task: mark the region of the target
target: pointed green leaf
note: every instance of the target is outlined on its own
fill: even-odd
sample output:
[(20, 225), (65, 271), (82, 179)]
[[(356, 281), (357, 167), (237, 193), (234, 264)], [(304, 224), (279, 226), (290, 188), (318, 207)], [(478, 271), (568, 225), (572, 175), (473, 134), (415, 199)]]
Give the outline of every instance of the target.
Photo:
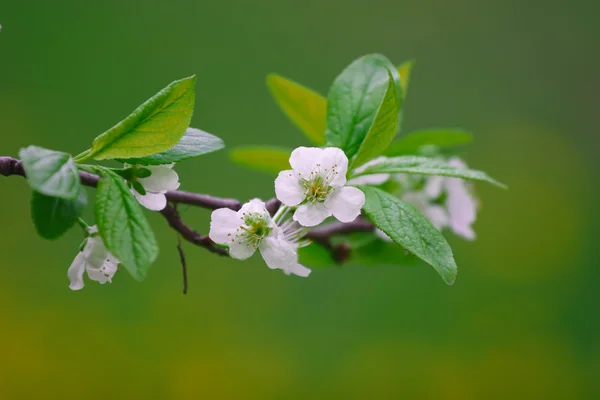
[(133, 158), (143, 157), (168, 150), (179, 142), (189, 126), (192, 116), (195, 98), (195, 76), (173, 82), (137, 108), (131, 115), (95, 139), (90, 150), (83, 159), (92, 158), (98, 160), (106, 159)]
[(363, 210), (367, 216), (375, 225), (389, 236), (392, 240), (429, 264), (436, 270), (447, 284), (452, 284), (455, 280), (457, 273), (457, 267), (450, 247), (441, 233), (433, 226), (429, 220), (408, 203), (404, 202), (392, 195), (373, 187), (361, 186), (361, 190), (365, 193), (366, 201)]
[(80, 179), (77, 167), (70, 155), (62, 152), (54, 151), (35, 146), (30, 146), (20, 150), (19, 155), (29, 183), (32, 189), (47, 196), (64, 198), (65, 199), (72, 199), (76, 198), (80, 190)]
[(406, 95), (410, 80), (410, 76), (415, 63), (414, 60), (410, 60), (403, 63), (396, 68), (400, 76), (401, 83), (402, 85), (404, 98)]
[(363, 171), (353, 177), (375, 174), (388, 173), (403, 173), (425, 175), (444, 176), (476, 181), (485, 181), (501, 188), (506, 189), (505, 185), (490, 177), (485, 172), (476, 170), (458, 168), (447, 162), (430, 158), (414, 156), (401, 156), (389, 158), (376, 164), (368, 167)]
[(372, 126), (389, 86), (389, 73), (393, 74), (396, 85), (396, 92), (397, 104), (401, 103), (402, 90), (398, 72), (388, 59), (378, 54), (364, 56), (355, 61), (336, 78), (330, 90), (327, 105), (327, 130), (325, 135), (328, 145), (340, 148), (345, 152), (349, 159), (358, 153), (359, 149)]
[(35, 191), (32, 192), (31, 208), (31, 214), (37, 233), (43, 238), (52, 240), (60, 237), (74, 225), (87, 204), (87, 196), (83, 187), (80, 187), (79, 195), (74, 199), (67, 199), (47, 196)]
[(231, 161), (239, 165), (271, 174), (276, 176), (280, 171), (290, 169), (289, 160), (292, 150), (280, 147), (264, 146), (242, 146), (234, 149), (229, 153)]
[(186, 132), (179, 142), (173, 147), (166, 151), (141, 158), (123, 159), (119, 160), (129, 164), (150, 165), (156, 165), (169, 164), (182, 161), (189, 158), (195, 157), (222, 149), (224, 145), (223, 141), (218, 137), (195, 128), (188, 128)]
[(108, 250), (118, 258), (129, 273), (137, 280), (144, 279), (151, 264), (155, 261), (158, 254), (158, 246), (152, 230), (148, 223), (138, 202), (132, 194), (126, 182), (120, 177), (109, 170), (103, 169), (101, 173), (102, 177), (99, 182), (96, 195), (95, 214), (100, 234)]
[(417, 154), (419, 150), (424, 146), (435, 146), (442, 149), (454, 147), (467, 144), (471, 142), (473, 137), (471, 133), (458, 129), (429, 129), (408, 133), (391, 144), (385, 152), (386, 156), (395, 156), (409, 154)]
[(388, 82), (388, 88), (376, 114), (374, 121), (359, 149), (355, 159), (352, 164), (354, 168), (358, 167), (381, 154), (389, 145), (395, 137), (398, 126), (398, 110), (395, 92), (395, 84), (391, 75), (389, 75)]
[(293, 123), (297, 125), (311, 142), (319, 147), (325, 145), (326, 114), (326, 99), (321, 95), (295, 82), (276, 74), (270, 74), (267, 78), (267, 84), (273, 97), (282, 110)]

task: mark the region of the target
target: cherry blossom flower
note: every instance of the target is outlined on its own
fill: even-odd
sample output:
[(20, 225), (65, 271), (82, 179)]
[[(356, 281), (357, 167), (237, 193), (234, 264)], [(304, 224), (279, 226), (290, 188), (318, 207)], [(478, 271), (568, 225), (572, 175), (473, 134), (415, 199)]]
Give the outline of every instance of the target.
[(68, 270), (68, 275), (70, 282), (70, 289), (75, 290), (81, 290), (84, 286), (83, 276), (86, 271), (89, 278), (102, 284), (107, 282), (111, 283), (113, 275), (117, 272), (119, 262), (116, 257), (107, 250), (102, 240), (98, 234), (98, 230), (96, 226), (92, 226), (88, 230), (89, 235), (84, 243), (82, 250), (78, 253)]
[[(372, 174), (359, 176), (351, 179), (348, 182), (349, 185), (380, 185), (386, 182), (391, 178), (391, 174), (387, 173), (381, 173), (379, 174)], [(371, 167), (387, 160), (389, 158), (382, 156), (380, 156), (368, 162), (357, 168), (353, 172), (353, 174), (360, 174), (364, 172), (368, 167)]]
[[(136, 177), (131, 189), (132, 194), (134, 195), (140, 204), (148, 209), (155, 211), (159, 211), (165, 208), (167, 203), (165, 193), (170, 190), (175, 190), (180, 186), (178, 174), (173, 170), (174, 162), (173, 164), (153, 166), (134, 166), (134, 168), (143, 168), (150, 171), (149, 177)], [(132, 167), (126, 164), (125, 168)]]
[(289, 160), (292, 170), (281, 171), (275, 181), (275, 190), (277, 198), (284, 204), (288, 206), (298, 206), (293, 216), (294, 220), (304, 226), (316, 226), (332, 215), (341, 222), (350, 222), (357, 218), (365, 201), (364, 193), (357, 188), (345, 185), (348, 166), (348, 160), (345, 154), (339, 148), (313, 148), (299, 147), (292, 152)]
[[(428, 179), (427, 183), (424, 190), (428, 197), (432, 199), (437, 199), (445, 195), (444, 205), (447, 212), (448, 220), (446, 225), (456, 234), (468, 240), (474, 240), (476, 236), (471, 226), (475, 222), (478, 204), (470, 189), (470, 184), (462, 179), (438, 176), (435, 176)], [(458, 158), (452, 158), (448, 161), (451, 166), (461, 169), (467, 168), (466, 164)]]
[[(471, 190), (471, 184), (459, 178), (455, 178), (440, 176), (420, 177), (416, 175), (396, 174), (391, 177), (401, 184), (404, 191), (400, 195), (401, 199), (412, 205), (426, 217), (439, 231), (448, 228), (457, 235), (469, 240), (474, 240), (476, 236), (471, 226), (475, 222), (478, 203)], [(451, 158), (448, 163), (457, 168), (467, 168), (466, 164), (458, 158)], [(392, 241), (387, 235), (377, 229), (375, 233), (384, 240)], [(414, 189), (422, 185), (420, 189)]]
[(277, 226), (266, 209), (264, 202), (259, 199), (253, 199), (247, 203), (237, 212), (227, 208), (218, 209), (212, 212), (209, 236), (215, 243), (229, 246), (229, 255), (236, 259), (244, 260), (253, 255), (256, 250), (260, 252), (267, 266), (272, 269), (282, 269), (285, 273), (306, 277), (310, 274), (311, 270), (299, 264), (297, 251), (301, 232), (287, 224), (283, 226)]

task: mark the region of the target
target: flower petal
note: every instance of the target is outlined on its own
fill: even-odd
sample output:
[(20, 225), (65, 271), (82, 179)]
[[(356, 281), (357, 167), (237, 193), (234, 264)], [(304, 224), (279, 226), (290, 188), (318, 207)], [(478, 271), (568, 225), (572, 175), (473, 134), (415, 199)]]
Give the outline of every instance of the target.
[(245, 212), (246, 214), (253, 213), (263, 213), (268, 214), (268, 211), (266, 209), (265, 202), (257, 198), (255, 198), (244, 204), (238, 213), (241, 217)]
[(447, 211), (443, 207), (434, 204), (427, 207), (422, 211), (423, 213), (428, 219), (438, 230), (441, 230), (449, 225), (449, 217)]
[(448, 178), (446, 184), (448, 195), (446, 202), (446, 206), (448, 210), (450, 227), (454, 233), (468, 240), (473, 240), (476, 236), (471, 226), (476, 220), (477, 203), (475, 199), (470, 193), (465, 182), (457, 178)]
[(100, 267), (106, 258), (108, 253), (108, 251), (105, 246), (100, 236), (90, 236), (86, 239), (86, 243), (82, 252), (85, 258), (87, 263), (94, 267)]
[(133, 189), (131, 191), (141, 205), (150, 210), (157, 211), (163, 210), (166, 206), (167, 202), (165, 194), (161, 193), (153, 193), (148, 191), (144, 196)]
[(112, 254), (108, 253), (107, 257), (100, 268), (95, 268), (88, 266), (87, 271), (89, 278), (102, 284), (112, 281), (112, 278), (118, 269), (118, 261)]
[(73, 261), (68, 270), (68, 277), (70, 281), (70, 285), (69, 286), (71, 290), (81, 290), (84, 286), (83, 275), (85, 270), (86, 258), (83, 252), (79, 252)]
[(226, 244), (230, 245), (229, 246), (229, 253), (231, 257), (236, 259), (243, 260), (248, 258), (253, 255), (255, 251), (255, 247), (245, 242), (236, 241), (230, 242)]
[(424, 189), (424, 193), (431, 199), (435, 199), (439, 198), (442, 193), (444, 183), (447, 178), (440, 176), (432, 176), (426, 180), (426, 183)]
[(277, 199), (287, 206), (295, 206), (301, 203), (305, 199), (304, 189), (295, 175), (293, 170), (284, 170), (286, 171), (281, 171), (275, 181), (275, 191)]
[(278, 268), (283, 269), (287, 268), (294, 263), (297, 262), (297, 246), (283, 238), (283, 235), (275, 233), (270, 235), (262, 241), (259, 249), (264, 260), (268, 267), (272, 269), (276, 269)]
[(325, 201), (325, 206), (330, 209), (335, 218), (342, 222), (351, 222), (357, 218), (360, 215), (361, 209), (365, 202), (365, 195), (360, 189), (353, 187), (347, 186), (335, 190), (331, 196)]
[(293, 274), (297, 276), (303, 277), (307, 277), (310, 275), (311, 271), (310, 269), (298, 263), (295, 263), (291, 265), (291, 266), (284, 270), (284, 272), (288, 275)]
[(175, 190), (180, 186), (178, 174), (172, 169), (173, 165), (166, 165), (162, 166), (146, 166), (142, 168), (150, 169), (151, 175), (146, 178), (138, 178), (138, 180), (142, 185), (146, 191), (158, 193), (170, 190)]
[(231, 244), (234, 235), (236, 231), (243, 223), (242, 219), (238, 213), (228, 208), (219, 208), (221, 209), (214, 210), (211, 215), (211, 219), (209, 235), (210, 239), (216, 243), (227, 245)]
[(330, 181), (330, 185), (335, 186), (343, 186), (346, 182), (346, 176), (348, 169), (348, 159), (344, 152), (341, 149), (333, 147), (324, 148), (319, 162), (321, 171), (327, 170), (327, 174), (331, 174), (334, 170), (335, 176)]
[(377, 228), (376, 228), (374, 232), (375, 232), (375, 235), (379, 237), (381, 239), (387, 242), (393, 242), (393, 240), (384, 232)]
[(332, 215), (331, 211), (322, 203), (307, 203), (309, 204), (304, 204), (298, 207), (293, 216), (293, 219), (299, 223), (300, 225), (309, 227), (318, 225), (322, 222), (328, 217)]
[(350, 179), (347, 183), (349, 185), (379, 185), (389, 180), (391, 174), (373, 174), (369, 175), (365, 175)]
[(303, 178), (307, 179), (312, 171), (316, 169), (316, 164), (320, 162), (323, 153), (323, 149), (311, 147), (312, 148), (302, 147), (297, 147), (291, 154), (289, 161), (292, 168), (295, 172)]

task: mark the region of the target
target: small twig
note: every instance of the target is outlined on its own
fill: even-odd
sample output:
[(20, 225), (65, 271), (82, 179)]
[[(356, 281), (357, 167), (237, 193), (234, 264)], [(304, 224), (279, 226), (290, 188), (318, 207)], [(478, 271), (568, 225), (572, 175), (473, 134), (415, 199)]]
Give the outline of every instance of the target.
[[(222, 256), (228, 256), (227, 250), (217, 245), (206, 235), (202, 235), (184, 223), (174, 205), (181, 204), (187, 204), (213, 210), (220, 208), (229, 208), (236, 211), (240, 209), (242, 204), (237, 199), (221, 198), (203, 194), (199, 194), (181, 191), (169, 191), (165, 194), (170, 204), (161, 212), (171, 227), (182, 237), (189, 242)], [(351, 223), (344, 223), (338, 222), (315, 228), (308, 231), (306, 238), (328, 249), (336, 262), (342, 262), (347, 259), (351, 248), (346, 244), (334, 246), (330, 241), (330, 237), (356, 232), (368, 232), (374, 229), (374, 224), (359, 217)], [(15, 175), (24, 177), (25, 173), (20, 161), (11, 157), (0, 157), (0, 175), (9, 176)], [(96, 187), (99, 179), (96, 175), (82, 171), (79, 171), (82, 184), (91, 187)], [(267, 209), (273, 216), (282, 204), (275, 198), (266, 202)]]
[[(166, 194), (167, 199), (173, 203), (194, 205), (213, 210), (220, 208), (228, 208), (238, 211), (241, 207), (241, 202), (235, 199), (221, 198), (203, 194), (199, 194), (180, 191), (168, 191)], [(25, 176), (25, 173), (20, 161), (11, 157), (0, 157), (0, 174), (8, 177), (12, 175)], [(91, 187), (96, 187), (99, 179), (99, 176), (83, 171), (78, 171), (83, 185)]]
[(183, 295), (187, 294), (188, 287), (187, 268), (185, 254), (182, 247), (181, 236), (177, 234), (178, 242), (177, 249), (179, 254), (181, 266), (182, 266), (183, 282)]
[(202, 235), (184, 223), (176, 209), (171, 205), (167, 205), (161, 212), (171, 227), (179, 233), (186, 240), (194, 244), (205, 248), (211, 252), (227, 257), (228, 253), (224, 248), (218, 246), (206, 235)]

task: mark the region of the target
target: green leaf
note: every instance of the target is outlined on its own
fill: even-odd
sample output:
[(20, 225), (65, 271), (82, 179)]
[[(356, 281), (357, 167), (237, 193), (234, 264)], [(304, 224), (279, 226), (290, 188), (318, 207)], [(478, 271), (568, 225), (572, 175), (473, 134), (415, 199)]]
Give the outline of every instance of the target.
[(414, 60), (410, 60), (403, 63), (396, 68), (400, 76), (401, 83), (402, 85), (404, 98), (406, 97), (407, 91), (409, 85), (411, 72), (414, 65)]
[(48, 196), (68, 199), (72, 199), (76, 198), (80, 190), (80, 179), (77, 167), (70, 155), (62, 152), (54, 151), (35, 146), (30, 146), (20, 150), (19, 155), (30, 186), (36, 191)]
[(354, 168), (358, 167), (370, 160), (380, 155), (389, 145), (395, 137), (398, 126), (398, 109), (396, 101), (395, 86), (392, 76), (389, 74), (388, 86), (383, 99), (377, 112), (373, 123), (360, 147), (355, 159), (352, 164)]
[(224, 145), (223, 141), (218, 137), (195, 128), (188, 128), (186, 132), (179, 142), (173, 147), (166, 151), (141, 158), (122, 159), (118, 160), (129, 164), (150, 165), (160, 165), (178, 162), (222, 149)]
[(280, 147), (262, 146), (242, 146), (234, 149), (229, 153), (231, 161), (237, 164), (248, 168), (266, 172), (272, 175), (277, 175), (280, 171), (290, 169), (289, 160), (292, 150)]
[(367, 216), (375, 225), (389, 236), (393, 241), (434, 267), (447, 284), (452, 284), (455, 280), (457, 273), (457, 267), (450, 247), (441, 233), (433, 226), (430, 221), (408, 203), (404, 202), (392, 195), (373, 187), (361, 186), (360, 189), (365, 193), (366, 201), (363, 210)]
[(95, 139), (90, 150), (81, 160), (91, 158), (98, 160), (106, 159), (133, 158), (143, 157), (168, 150), (179, 142), (189, 126), (192, 116), (195, 98), (195, 76), (172, 82), (172, 83), (141, 105), (125, 119)]
[(386, 160), (368, 167), (364, 171), (352, 177), (374, 174), (387, 173), (403, 173), (425, 175), (444, 176), (476, 181), (484, 181), (495, 185), (501, 188), (506, 189), (505, 185), (490, 177), (485, 172), (476, 170), (458, 168), (447, 162), (424, 157), (412, 156), (400, 156), (386, 159)]
[[(376, 54), (365, 56), (355, 61), (336, 78), (330, 90), (327, 105), (327, 130), (325, 134), (328, 145), (340, 148), (345, 152), (349, 159), (358, 153), (359, 149), (372, 126), (389, 86), (389, 76), (390, 72), (398, 77), (396, 84), (396, 92), (397, 104), (401, 103), (402, 89), (397, 71), (385, 57)], [(391, 69), (387, 68), (391, 65)]]
[[(414, 60), (410, 60), (403, 63), (397, 67), (397, 72), (399, 73), (403, 96), (402, 100), (406, 99), (408, 87), (409, 85), (411, 72), (414, 65)], [(398, 120), (398, 132), (400, 132), (402, 123), (403, 121), (403, 117), (404, 111), (402, 107), (399, 107)]]
[(314, 144), (321, 147), (325, 144), (326, 112), (327, 107), (325, 98), (321, 95), (295, 82), (276, 74), (270, 74), (267, 78), (267, 85), (273, 97), (282, 110), (294, 124), (298, 126), (309, 140)]
[(386, 156), (393, 156), (411, 154), (417, 154), (419, 150), (424, 146), (435, 146), (442, 149), (454, 147), (467, 144), (471, 142), (473, 137), (471, 133), (458, 129), (430, 129), (426, 130), (417, 131), (407, 134), (391, 144), (385, 152)]
[(144, 279), (151, 264), (155, 261), (158, 254), (158, 246), (156, 240), (139, 204), (131, 193), (129, 188), (123, 179), (109, 170), (101, 169), (102, 177), (99, 182), (96, 195), (95, 214), (100, 234), (108, 250), (117, 257), (130, 274), (137, 280)]
[(31, 214), (37, 233), (43, 238), (52, 240), (60, 237), (74, 225), (87, 204), (87, 196), (83, 187), (80, 187), (79, 195), (74, 199), (67, 199), (47, 196), (35, 191), (32, 192), (31, 208)]

